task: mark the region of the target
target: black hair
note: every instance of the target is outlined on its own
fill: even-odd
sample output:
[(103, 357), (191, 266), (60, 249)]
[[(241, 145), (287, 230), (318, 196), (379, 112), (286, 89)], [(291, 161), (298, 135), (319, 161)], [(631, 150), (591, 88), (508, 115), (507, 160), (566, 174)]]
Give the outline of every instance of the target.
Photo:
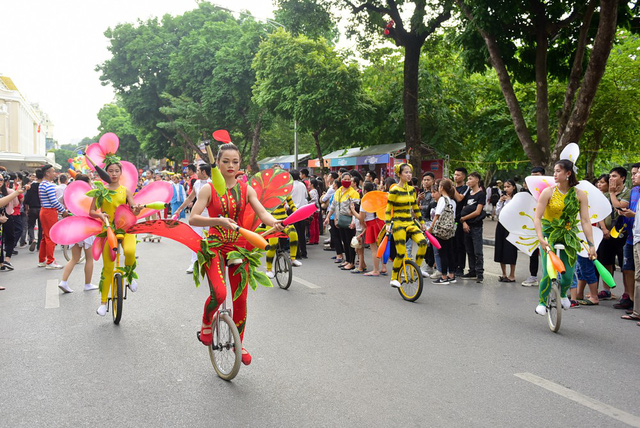
[(198, 166), (200, 171), (205, 173), (207, 177), (211, 177), (211, 166), (208, 164), (202, 164)]
[(568, 181), (571, 188), (579, 184), (576, 175), (574, 171), (574, 164), (570, 160), (564, 159), (556, 162), (553, 166), (559, 166), (566, 172), (570, 173)]
[(292, 169), (289, 172), (291, 176), (294, 181), (300, 180), (300, 174), (298, 170)]
[(235, 144), (231, 143), (226, 143), (219, 146), (216, 158), (216, 161), (219, 161), (224, 151), (235, 150), (240, 156), (240, 152), (238, 148)]
[(312, 178), (309, 182), (313, 187), (314, 189), (318, 190), (318, 186), (319, 180)]
[(610, 175), (605, 173), (603, 174), (602, 174), (596, 179), (596, 183), (601, 180), (603, 180), (608, 183), (609, 181)]
[(465, 177), (468, 175), (468, 172), (466, 168), (462, 167), (459, 167), (455, 169), (454, 172), (457, 171), (464, 173)]
[(360, 182), (362, 181), (360, 177), (355, 175), (353, 175), (352, 178), (352, 180), (355, 184), (356, 188), (359, 188), (360, 186)]
[(467, 176), (472, 177), (474, 177), (478, 179), (478, 183), (479, 187), (483, 189), (485, 188), (483, 180), (480, 174), (479, 173), (474, 171)]
[(374, 191), (375, 189), (375, 187), (373, 183), (369, 181), (368, 181), (363, 184), (363, 191), (366, 192)]
[(300, 171), (301, 174), (303, 174), (308, 177), (309, 175), (309, 170), (306, 168), (302, 168)]
[(59, 178), (59, 182), (62, 184), (66, 183), (68, 180), (68, 178), (66, 174), (60, 174), (58, 178)]
[(44, 178), (44, 174), (50, 169), (54, 167), (52, 165), (46, 164), (48, 165), (44, 165), (41, 169), (43, 176)]
[(43, 168), (39, 168), (35, 170), (35, 174), (37, 179), (41, 179), (40, 180), (44, 178), (44, 173), (42, 169)]
[(191, 163), (187, 165), (187, 170), (190, 171), (188, 170), (195, 172), (193, 173), (197, 172), (197, 169), (195, 165)]
[[(517, 185), (513, 179), (509, 179), (505, 180), (505, 183), (510, 183), (513, 188), (514, 189), (512, 195), (511, 194), (512, 198), (518, 191)], [(506, 194), (506, 191), (505, 192)]]
[(347, 170), (349, 169), (342, 167), (340, 168), (339, 169), (339, 173), (342, 174), (349, 171)]
[(412, 177), (411, 182), (411, 183), (414, 187), (417, 186), (418, 186), (418, 179), (416, 177)]
[(423, 180), (426, 176), (428, 176), (435, 180), (435, 175), (431, 172), (428, 171), (428, 172), (423, 173), (422, 176)]
[(87, 183), (90, 183), (90, 180), (88, 176), (84, 174), (80, 173), (77, 173), (75, 177), (75, 181), (83, 181)]
[(615, 167), (610, 170), (610, 174), (615, 172), (622, 177), (623, 181), (623, 183), (626, 179), (627, 175), (627, 170), (623, 167)]
[(367, 174), (371, 176), (372, 180), (373, 179), (377, 178), (377, 174), (373, 171), (368, 171)]
[(363, 178), (359, 171), (358, 171), (354, 169), (350, 171), (352, 177), (356, 177), (362, 181)]
[(537, 173), (541, 174), (545, 174), (545, 170), (543, 167), (539, 166), (536, 166), (531, 169), (531, 174)]
[(640, 169), (640, 163), (635, 163), (630, 167), (633, 168)]
[(392, 177), (387, 177), (384, 181), (384, 191), (388, 192), (393, 184), (396, 184), (396, 180)]
[(338, 179), (339, 175), (337, 172), (333, 171), (328, 174), (335, 180)]

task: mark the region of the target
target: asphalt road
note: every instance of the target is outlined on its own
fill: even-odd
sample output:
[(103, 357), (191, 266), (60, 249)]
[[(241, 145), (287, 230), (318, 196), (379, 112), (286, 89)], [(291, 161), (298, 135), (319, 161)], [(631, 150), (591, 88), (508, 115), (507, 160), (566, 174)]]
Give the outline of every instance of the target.
[[(368, 278), (338, 270), (321, 247), (309, 247), (310, 259), (294, 270), (295, 280), (289, 290), (260, 288), (249, 295), (249, 313), (245, 345), (253, 354), (253, 364), (243, 368), (233, 382), (221, 381), (212, 369), (206, 348), (195, 339), (207, 290), (205, 284), (197, 290), (185, 270), (189, 257), (188, 250), (164, 238), (161, 243), (138, 244), (140, 289), (128, 297), (120, 326), (94, 314), (99, 302), (97, 291), (82, 292), (82, 271), (77, 268), (71, 278), (72, 294), (60, 294), (54, 286), (61, 273), (37, 268), (35, 254), (21, 254), (13, 259), (16, 272), (0, 274), (0, 283), (8, 288), (0, 293), (0, 427), (58, 427), (111, 426), (136, 427), (210, 426), (321, 427), (399, 426), (462, 427), (640, 426), (639, 392), (640, 326), (620, 319), (621, 312), (611, 308), (612, 302), (565, 311), (559, 334), (549, 331), (545, 318), (536, 315), (537, 289), (498, 282), (491, 247), (486, 247), (487, 271), (484, 285), (463, 281), (450, 285), (428, 285), (417, 303), (405, 302), (388, 284), (389, 278)], [(526, 278), (526, 263), (519, 263), (518, 279)], [(93, 281), (98, 282), (101, 263), (97, 263)]]

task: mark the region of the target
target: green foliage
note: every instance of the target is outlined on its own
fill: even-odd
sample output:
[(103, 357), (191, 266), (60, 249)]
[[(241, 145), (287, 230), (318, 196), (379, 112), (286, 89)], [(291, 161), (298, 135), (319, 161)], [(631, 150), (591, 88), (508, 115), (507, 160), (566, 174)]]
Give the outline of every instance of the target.
[(542, 219), (543, 233), (548, 237), (548, 241), (552, 248), (557, 243), (565, 244), (565, 250), (570, 265), (575, 265), (577, 256), (577, 253), (581, 251), (581, 243), (577, 236), (579, 232), (578, 225), (578, 215), (580, 210), (580, 206), (575, 187), (571, 187), (564, 200), (565, 206), (561, 215), (558, 219), (554, 219), (550, 221), (546, 219)]
[[(58, 149), (50, 150), (50, 152), (53, 152), (55, 156), (55, 162), (61, 165), (64, 171), (69, 167), (69, 163), (68, 158), (74, 158), (78, 155), (75, 151), (61, 148), (62, 149)], [(72, 147), (75, 148), (75, 146)], [(68, 146), (70, 145), (65, 145)]]
[(95, 203), (96, 207), (100, 208), (105, 201), (112, 202), (112, 196), (116, 194), (117, 192), (113, 190), (107, 189), (101, 181), (97, 181), (93, 183), (95, 188), (85, 193), (88, 197), (95, 198)]
[(118, 153), (123, 159), (130, 161), (138, 165), (142, 162), (143, 158), (141, 150), (141, 144), (138, 138), (139, 129), (132, 124), (130, 115), (125, 108), (117, 104), (105, 104), (98, 113), (98, 118), (100, 122), (98, 129), (100, 135), (109, 132), (113, 132), (118, 136), (120, 143)]
[(318, 39), (323, 38), (332, 43), (337, 41), (339, 34), (335, 21), (328, 4), (318, 0), (276, 0), (275, 3), (278, 8), (274, 11), (275, 19), (278, 23), (282, 24), (287, 31), (295, 36), (304, 35), (311, 39)]

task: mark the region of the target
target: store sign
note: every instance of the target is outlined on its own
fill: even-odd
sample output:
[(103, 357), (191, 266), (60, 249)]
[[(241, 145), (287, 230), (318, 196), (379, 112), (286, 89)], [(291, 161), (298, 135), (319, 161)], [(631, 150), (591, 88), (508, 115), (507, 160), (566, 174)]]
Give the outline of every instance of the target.
[(356, 162), (357, 158), (353, 157), (350, 157), (346, 158), (341, 158), (331, 159), (331, 167), (356, 166)]
[(359, 165), (369, 165), (384, 164), (388, 163), (389, 159), (389, 154), (383, 154), (379, 155), (374, 155), (359, 157), (355, 158), (357, 159), (356, 164)]

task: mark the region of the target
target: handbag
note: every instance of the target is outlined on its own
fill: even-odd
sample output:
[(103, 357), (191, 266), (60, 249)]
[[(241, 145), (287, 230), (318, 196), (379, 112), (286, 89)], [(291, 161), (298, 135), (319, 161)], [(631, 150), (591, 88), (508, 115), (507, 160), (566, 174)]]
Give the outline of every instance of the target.
[(356, 236), (354, 236), (351, 241), (350, 244), (351, 247), (355, 249), (359, 249), (362, 248), (362, 244), (360, 242), (359, 238)]
[(454, 216), (452, 204), (447, 203), (442, 213), (438, 219), (435, 223), (432, 228), (433, 234), (438, 238), (445, 240), (451, 239), (455, 234), (456, 229)]
[(337, 227), (345, 229), (349, 227), (352, 222), (352, 216), (348, 215), (338, 215)]

